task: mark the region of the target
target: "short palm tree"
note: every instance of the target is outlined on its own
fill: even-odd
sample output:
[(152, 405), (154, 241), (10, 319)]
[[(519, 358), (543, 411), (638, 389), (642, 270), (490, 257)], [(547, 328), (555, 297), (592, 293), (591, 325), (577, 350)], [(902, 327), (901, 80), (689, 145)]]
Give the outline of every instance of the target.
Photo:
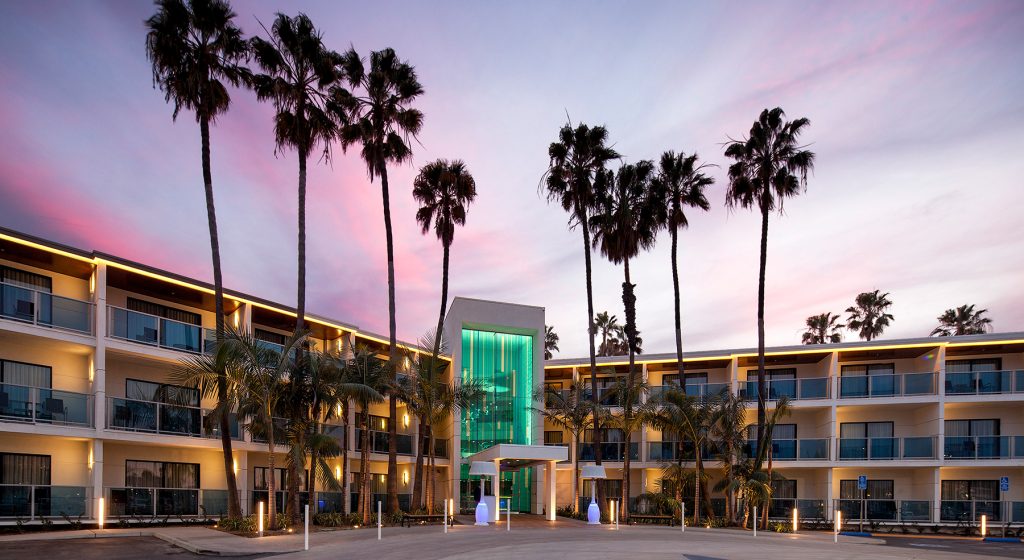
[[(154, 84), (164, 92), (166, 101), (174, 104), (173, 121), (182, 109), (193, 110), (200, 129), (202, 170), (213, 268), (216, 339), (218, 343), (224, 339), (224, 301), (220, 249), (211, 170), (210, 124), (229, 109), (231, 99), (227, 85), (238, 86), (250, 81), (250, 73), (243, 65), (249, 54), (248, 45), (234, 22), (235, 14), (225, 0), (159, 0), (157, 13), (147, 20), (146, 53), (152, 64)], [(228, 492), (228, 517), (239, 517), (241, 513), (239, 496), (233, 466), (232, 446), (227, 415), (222, 415), (220, 428), (223, 459)], [(220, 373), (216, 398), (221, 402), (228, 400), (226, 374)]]
[(362, 524), (369, 523), (371, 508), (369, 463), (370, 445), (369, 435), (370, 431), (369, 410), (372, 404), (384, 402), (386, 394), (390, 391), (393, 378), (391, 371), (391, 361), (380, 360), (372, 350), (359, 346), (346, 364), (346, 376), (350, 382), (358, 384), (361, 388), (358, 394), (351, 395), (351, 399), (359, 406), (360, 422), (361, 428), (359, 445), (360, 453), (360, 491), (358, 512), (362, 515)]
[(800, 143), (800, 136), (811, 122), (804, 117), (787, 122), (785, 112), (779, 107), (772, 109), (764, 109), (752, 126), (747, 138), (730, 141), (726, 146), (725, 155), (734, 161), (728, 168), (729, 186), (726, 196), (726, 204), (731, 208), (739, 207), (759, 210), (761, 215), (760, 253), (757, 320), (758, 328), (758, 409), (757, 422), (758, 440), (762, 441), (766, 411), (764, 308), (768, 225), (769, 215), (774, 211), (782, 212), (786, 198), (795, 197), (806, 188), (808, 173), (813, 170), (815, 155)]
[(436, 361), (439, 350), (447, 301), (449, 262), (450, 248), (453, 242), (456, 226), (465, 225), (467, 207), (475, 200), (476, 194), (475, 180), (461, 160), (449, 161), (441, 159), (430, 163), (422, 168), (413, 183), (413, 196), (421, 205), (416, 214), (416, 219), (425, 235), (432, 227), (441, 243), (443, 248), (441, 304), (432, 349), (432, 359)]
[(939, 325), (931, 332), (931, 336), (956, 336), (988, 333), (992, 327), (992, 319), (984, 316), (989, 310), (983, 309), (975, 311), (975, 304), (959, 306), (955, 309), (948, 309), (938, 317)]
[(628, 522), (631, 491), (630, 476), (632, 433), (641, 431), (653, 421), (657, 411), (656, 403), (643, 398), (649, 390), (647, 383), (642, 380), (636, 379), (631, 380), (628, 376), (618, 378), (612, 388), (616, 406), (622, 408), (622, 414), (611, 416), (608, 424), (621, 430), (623, 434), (623, 477), (620, 504), (620, 517)]
[(569, 433), (572, 447), (570, 451), (573, 472), (572, 509), (574, 514), (579, 514), (579, 478), (578, 455), (579, 444), (583, 435), (587, 429), (593, 426), (594, 409), (593, 404), (587, 397), (583, 386), (579, 384), (572, 384), (567, 391), (555, 390), (546, 390), (535, 395), (535, 400), (541, 402), (542, 406), (533, 407), (535, 411), (542, 415), (546, 420)]
[(336, 68), (340, 60), (340, 55), (324, 46), (321, 34), (307, 15), (301, 13), (293, 18), (279, 12), (268, 34), (268, 39), (257, 37), (250, 40), (253, 55), (263, 73), (255, 76), (253, 83), (258, 100), (273, 102), (275, 109), (275, 133), (276, 149), (294, 148), (298, 155), (298, 240), (296, 325), (294, 333), (299, 334), (305, 329), (306, 217), (307, 162), (311, 154), (320, 146), (328, 156), (329, 143), (337, 134), (337, 123), (327, 109), (328, 88), (340, 78)]
[(663, 201), (658, 218), (668, 230), (671, 238), (671, 263), (674, 293), (675, 335), (677, 358), (677, 372), (682, 380), (684, 375), (681, 329), (681, 302), (679, 282), (677, 249), (679, 231), (687, 228), (689, 223), (685, 208), (699, 209), (706, 212), (711, 208), (704, 191), (714, 183), (714, 179), (703, 172), (710, 164), (698, 164), (698, 154), (689, 155), (667, 151), (661, 155), (657, 176), (651, 182)]
[(601, 335), (601, 342), (598, 348), (598, 356), (609, 356), (616, 354), (612, 351), (613, 347), (609, 345), (610, 337), (614, 337), (617, 330), (620, 326), (616, 315), (610, 315), (606, 310), (597, 314), (595, 318), (594, 325), (597, 334)]
[(806, 320), (806, 329), (802, 336), (802, 343), (807, 345), (820, 344), (837, 343), (841, 342), (842, 338), (841, 332), (844, 326), (839, 315), (830, 312), (826, 312), (821, 314), (808, 317)]
[(855, 305), (847, 308), (848, 317), (847, 322), (847, 328), (857, 332), (862, 339), (870, 341), (880, 336), (893, 320), (893, 316), (886, 311), (891, 307), (892, 302), (889, 298), (890, 293), (882, 293), (878, 290), (861, 293), (855, 298)]
[(549, 360), (552, 359), (554, 353), (559, 351), (559, 336), (555, 331), (553, 326), (545, 326), (544, 351), (545, 360)]
[(735, 523), (737, 516), (737, 480), (735, 476), (735, 469), (744, 456), (744, 449), (747, 437), (746, 404), (744, 399), (728, 391), (722, 394), (716, 402), (711, 427), (711, 436), (715, 442), (715, 454), (723, 469), (723, 477), (713, 489), (726, 492), (726, 516), (729, 521)]
[(692, 442), (695, 452), (695, 494), (694, 507), (695, 523), (699, 523), (700, 515), (699, 508), (704, 507), (706, 513), (710, 518), (713, 514), (709, 495), (705, 488), (707, 477), (703, 464), (703, 450), (706, 446), (711, 435), (711, 429), (714, 421), (718, 395), (704, 400), (688, 395), (681, 389), (674, 389), (664, 393), (660, 399), (656, 401), (657, 408), (651, 419), (651, 424), (664, 433), (676, 434), (678, 438), (676, 454), (677, 471), (682, 471), (682, 462), (684, 455), (682, 443), (686, 440)]
[[(344, 124), (340, 129), (343, 146), (361, 143), (361, 156), (366, 166), (370, 180), (380, 177), (384, 217), (388, 278), (389, 322), (389, 359), (397, 365), (399, 354), (397, 342), (394, 252), (387, 164), (402, 164), (412, 158), (411, 142), (420, 132), (423, 122), (423, 113), (411, 105), (424, 92), (413, 66), (399, 58), (392, 48), (371, 52), (368, 69), (355, 50), (347, 50), (339, 67), (343, 69), (348, 88), (339, 85), (332, 89), (332, 105), (335, 113)], [(389, 445), (387, 479), (388, 512), (393, 513), (399, 511), (397, 476), (397, 400), (389, 399)]]
[(593, 402), (595, 445), (595, 463), (600, 465), (602, 461), (601, 453), (602, 433), (599, 414), (600, 409), (597, 386), (591, 255), (591, 240), (589, 220), (595, 203), (595, 181), (609, 162), (621, 157), (608, 143), (608, 133), (604, 126), (591, 127), (581, 123), (574, 128), (570, 122), (559, 129), (558, 140), (550, 144), (548, 149), (549, 165), (544, 178), (544, 186), (549, 202), (557, 202), (569, 215), (570, 230), (579, 226), (583, 235), (587, 305), (587, 327), (589, 346), (591, 397)]

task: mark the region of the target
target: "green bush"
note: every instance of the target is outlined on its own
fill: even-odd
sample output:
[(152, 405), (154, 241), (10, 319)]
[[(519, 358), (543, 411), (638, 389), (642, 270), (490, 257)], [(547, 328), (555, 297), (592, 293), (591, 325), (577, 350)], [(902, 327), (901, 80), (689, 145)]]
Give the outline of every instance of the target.
[(773, 532), (780, 533), (792, 533), (792, 522), (774, 521), (773, 522), (769, 522), (768, 529)]
[(361, 515), (357, 514), (347, 514), (335, 512), (333, 513), (319, 513), (314, 515), (312, 520), (314, 525), (325, 527), (349, 527), (361, 524), (362, 520)]

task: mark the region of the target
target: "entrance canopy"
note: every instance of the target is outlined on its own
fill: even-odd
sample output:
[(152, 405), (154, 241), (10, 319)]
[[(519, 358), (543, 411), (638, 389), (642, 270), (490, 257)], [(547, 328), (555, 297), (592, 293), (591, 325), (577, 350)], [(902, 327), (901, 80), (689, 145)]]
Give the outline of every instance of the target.
[[(492, 446), (468, 457), (466, 461), (470, 463), (478, 461), (492, 462), (498, 467), (497, 472), (516, 471), (523, 468), (538, 466), (544, 466), (544, 482), (541, 493), (543, 509), (546, 519), (554, 522), (556, 511), (556, 475), (557, 463), (568, 460), (568, 448), (564, 446), (555, 446), (508, 444), (503, 443)], [(491, 520), (497, 522), (500, 518), (496, 497), (490, 496), (482, 498), (488, 503)], [(498, 489), (498, 475), (494, 478), (493, 489)], [(533, 513), (542, 513), (535, 508)]]

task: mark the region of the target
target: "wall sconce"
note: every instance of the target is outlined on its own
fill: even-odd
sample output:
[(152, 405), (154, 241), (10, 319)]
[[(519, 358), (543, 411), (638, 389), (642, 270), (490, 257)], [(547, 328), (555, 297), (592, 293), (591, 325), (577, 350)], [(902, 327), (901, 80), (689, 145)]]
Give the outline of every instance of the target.
[(410, 478), (408, 470), (404, 470), (402, 476), (403, 484), (408, 486)]
[(233, 460), (233, 470), (234, 474), (237, 474), (238, 472), (238, 464), (237, 460)]
[(340, 466), (336, 466), (335, 469), (335, 479), (339, 481), (340, 481), (341, 477), (341, 470)]
[(408, 428), (410, 424), (410, 418), (407, 412), (406, 414), (403, 414), (403, 424), (405, 428)]
[(90, 446), (88, 453), (88, 467), (91, 471), (92, 470), (94, 465), (94, 453), (92, 448)]
[(233, 315), (233, 323), (234, 327), (237, 331), (240, 325), (239, 312), (237, 309)]

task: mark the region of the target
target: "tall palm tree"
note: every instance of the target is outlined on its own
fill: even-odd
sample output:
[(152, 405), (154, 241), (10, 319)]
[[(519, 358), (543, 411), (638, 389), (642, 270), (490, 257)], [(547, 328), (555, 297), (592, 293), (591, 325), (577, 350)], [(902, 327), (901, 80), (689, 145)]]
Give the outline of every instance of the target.
[(428, 164), (421, 169), (413, 183), (413, 196), (421, 205), (416, 214), (416, 219), (425, 234), (433, 227), (437, 237), (441, 242), (443, 247), (441, 305), (432, 348), (432, 360), (437, 361), (443, 327), (443, 323), (447, 300), (450, 247), (454, 239), (456, 225), (465, 225), (467, 207), (475, 200), (476, 194), (475, 180), (461, 160), (449, 161), (441, 159)]
[(554, 353), (559, 351), (559, 336), (555, 331), (553, 326), (545, 326), (544, 351), (545, 360), (551, 360)]
[[(371, 52), (368, 69), (354, 49), (346, 52), (340, 66), (343, 70), (349, 87), (336, 86), (332, 92), (334, 111), (346, 123), (341, 129), (342, 146), (348, 146), (357, 142), (362, 145), (361, 156), (366, 166), (370, 180), (380, 177), (383, 204), (387, 258), (389, 313), (389, 358), (397, 364), (398, 357), (395, 289), (394, 250), (387, 165), (407, 162), (412, 158), (411, 142), (422, 129), (423, 113), (411, 105), (423, 92), (413, 66), (399, 58), (392, 48)], [(397, 400), (389, 399), (389, 441), (387, 491), (389, 512), (394, 513), (399, 511), (397, 477)]]
[[(544, 181), (548, 202), (557, 201), (569, 215), (569, 228), (574, 229), (579, 226), (583, 235), (587, 300), (587, 329), (589, 342), (590, 378), (594, 420), (595, 462), (599, 466), (602, 462), (601, 452), (602, 432), (600, 425), (600, 408), (597, 386), (591, 255), (591, 239), (589, 221), (595, 202), (594, 183), (609, 161), (620, 158), (619, 154), (608, 144), (608, 133), (604, 126), (591, 127), (582, 123), (573, 128), (570, 121), (559, 130), (558, 140), (550, 144), (548, 150), (549, 166), (545, 174)], [(603, 486), (599, 486), (599, 498), (603, 496)]]
[(681, 381), (684, 375), (681, 329), (681, 302), (679, 282), (677, 249), (679, 231), (688, 227), (689, 222), (685, 212), (686, 207), (707, 211), (711, 208), (704, 191), (714, 183), (714, 179), (703, 172), (710, 164), (698, 164), (698, 157), (696, 153), (689, 155), (667, 151), (661, 155), (657, 176), (651, 182), (663, 198), (659, 219), (669, 232), (671, 240), (671, 262), (674, 293), (675, 335), (677, 359), (677, 372)]
[(811, 122), (805, 117), (786, 122), (784, 110), (778, 108), (764, 109), (752, 126), (747, 138), (728, 142), (724, 154), (735, 161), (728, 168), (729, 186), (726, 196), (726, 204), (731, 208), (739, 207), (759, 210), (761, 214), (760, 254), (757, 321), (758, 327), (758, 441), (763, 441), (766, 396), (765, 371), (764, 298), (769, 214), (776, 210), (782, 213), (785, 199), (796, 196), (806, 189), (807, 176), (813, 169), (815, 154), (800, 143), (800, 136)]
[(616, 315), (610, 315), (606, 310), (596, 315), (594, 323), (596, 334), (600, 334), (601, 338), (601, 342), (598, 348), (598, 356), (610, 356), (615, 354), (609, 344), (609, 337), (614, 337), (616, 330), (620, 327)]
[(362, 524), (368, 524), (372, 508), (370, 490), (369, 461), (370, 446), (369, 435), (369, 409), (372, 404), (383, 402), (387, 393), (391, 390), (391, 384), (394, 377), (391, 371), (392, 362), (379, 359), (371, 350), (360, 346), (346, 364), (347, 376), (351, 382), (357, 383), (361, 389), (358, 393), (351, 395), (352, 399), (359, 407), (361, 428), (359, 445), (360, 453), (360, 483), (359, 512), (362, 516)]
[(580, 441), (586, 429), (593, 425), (594, 410), (593, 403), (586, 398), (586, 391), (582, 385), (573, 383), (566, 391), (547, 389), (535, 395), (535, 400), (544, 404), (533, 409), (548, 421), (569, 433), (572, 447), (570, 451), (573, 472), (572, 509), (574, 514), (579, 514), (579, 481), (578, 450)]
[[(248, 46), (234, 20), (235, 14), (225, 0), (159, 0), (157, 13), (147, 20), (146, 53), (152, 64), (154, 85), (164, 92), (166, 101), (174, 103), (173, 121), (183, 108), (194, 112), (200, 129), (201, 141), (201, 158), (214, 279), (216, 340), (218, 344), (224, 339), (224, 301), (220, 249), (212, 181), (210, 137), (210, 124), (229, 109), (231, 99), (227, 85), (238, 86), (248, 82), (251, 73), (242, 65), (249, 55)], [(235, 518), (241, 515), (240, 502), (233, 466), (232, 443), (227, 415), (221, 415), (220, 429), (224, 468), (228, 492), (228, 515)], [(226, 374), (221, 372), (217, 386), (217, 400), (222, 403), (228, 399)]]
[(821, 314), (808, 317), (806, 320), (806, 329), (802, 336), (802, 343), (808, 345), (818, 344), (839, 343), (842, 339), (841, 331), (844, 325), (840, 322), (841, 318), (838, 314), (834, 314), (830, 312), (826, 312)]
[(955, 336), (988, 333), (992, 327), (992, 319), (984, 316), (989, 310), (983, 309), (975, 311), (975, 304), (959, 306), (955, 309), (948, 309), (938, 317), (939, 325), (931, 332), (931, 336)]
[(264, 73), (254, 76), (254, 89), (259, 100), (272, 102), (275, 107), (275, 131), (276, 151), (294, 147), (298, 155), (298, 240), (296, 325), (295, 334), (301, 333), (305, 328), (306, 218), (307, 163), (310, 155), (319, 147), (323, 147), (325, 158), (329, 155), (329, 143), (337, 135), (338, 125), (327, 109), (329, 87), (341, 78), (336, 68), (341, 56), (323, 45), (322, 36), (308, 16), (301, 13), (293, 18), (279, 12), (270, 30), (266, 30), (269, 39), (254, 37), (250, 42), (254, 58)]
[(859, 336), (866, 341), (870, 341), (881, 335), (885, 328), (889, 326), (894, 317), (886, 311), (891, 307), (892, 302), (889, 298), (889, 293), (882, 294), (878, 289), (873, 291), (861, 293), (855, 298), (855, 305), (845, 309), (848, 314), (847, 326), (850, 330), (857, 331)]

